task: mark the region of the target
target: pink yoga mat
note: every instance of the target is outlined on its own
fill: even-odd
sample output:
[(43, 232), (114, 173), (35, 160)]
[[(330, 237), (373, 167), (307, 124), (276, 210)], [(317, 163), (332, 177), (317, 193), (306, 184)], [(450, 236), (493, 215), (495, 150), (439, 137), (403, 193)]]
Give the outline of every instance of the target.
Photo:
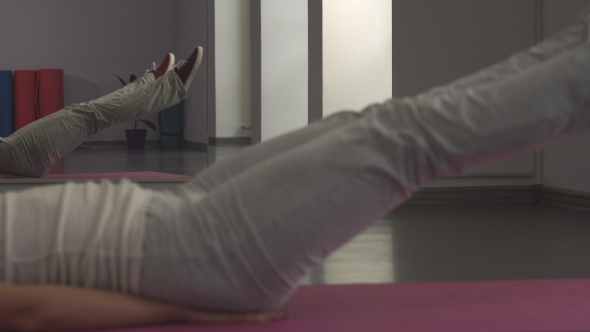
[(37, 95), (36, 97), (37, 89), (37, 71), (33, 70), (16, 70), (14, 73), (14, 111), (15, 131), (29, 124), (37, 119)]
[(40, 69), (38, 72), (38, 94), (39, 118), (42, 118), (55, 112), (62, 109), (64, 106), (64, 73), (63, 69)]
[(506, 332), (533, 332), (590, 331), (590, 280), (544, 280), (538, 281), (457, 282), (445, 283), (405, 283), (376, 285), (308, 286), (301, 287), (284, 307), (292, 313), (287, 320), (262, 324), (237, 324), (198, 326), (183, 325), (107, 330), (111, 332), (190, 332), (354, 332), (472, 332), (483, 331)]
[(65, 174), (48, 174), (44, 176), (44, 178), (51, 179), (81, 179), (88, 178), (92, 179), (103, 178), (131, 178), (135, 179), (139, 178), (160, 179), (158, 178), (179, 179), (188, 179), (193, 177), (186, 175), (172, 174), (168, 173), (152, 172), (114, 172), (112, 173), (87, 173)]

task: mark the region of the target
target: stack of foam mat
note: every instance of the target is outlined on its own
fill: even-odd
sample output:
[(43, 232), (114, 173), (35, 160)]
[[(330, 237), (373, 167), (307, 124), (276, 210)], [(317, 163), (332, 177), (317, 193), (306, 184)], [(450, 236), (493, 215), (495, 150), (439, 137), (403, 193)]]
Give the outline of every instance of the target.
[(14, 73), (14, 113), (15, 129), (18, 130), (37, 119), (37, 104), (36, 100), (37, 86), (37, 72), (33, 70), (16, 70)]
[(42, 118), (55, 112), (62, 109), (64, 106), (64, 74), (62, 69), (40, 69), (38, 72), (38, 100), (39, 118)]
[(14, 71), (14, 129), (17, 130), (36, 120), (58, 111), (64, 107), (64, 74), (62, 69), (42, 69), (38, 70), (18, 70)]

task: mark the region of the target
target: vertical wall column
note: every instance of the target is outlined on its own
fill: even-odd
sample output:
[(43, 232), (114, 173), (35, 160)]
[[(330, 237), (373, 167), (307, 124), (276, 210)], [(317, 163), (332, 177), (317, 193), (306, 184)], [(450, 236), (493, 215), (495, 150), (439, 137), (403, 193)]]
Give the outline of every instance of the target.
[(174, 42), (174, 52), (177, 57), (177, 62), (189, 56), (197, 45), (203, 46), (206, 52), (198, 72), (189, 90), (185, 104), (185, 120), (184, 135), (185, 145), (200, 149), (206, 149), (208, 138), (208, 110), (215, 106), (214, 94), (215, 90), (211, 83), (215, 80), (214, 63), (214, 55), (214, 50), (210, 47), (213, 27), (211, 26), (213, 18), (210, 14), (213, 10), (213, 3), (209, 0), (179, 0), (177, 4), (175, 22), (177, 34), (175, 38), (170, 37)]
[(323, 94), (323, 113), (324, 117), (338, 111), (346, 109), (353, 110), (358, 110), (371, 103), (383, 101), (392, 97), (392, 0), (323, 0)]
[(250, 24), (250, 5), (248, 1), (240, 0), (215, 0), (215, 50), (216, 80), (215, 84), (216, 98), (216, 108), (219, 110), (216, 115), (216, 122), (215, 137), (222, 139), (229, 138), (250, 138), (250, 131), (243, 127), (250, 125), (251, 119), (250, 108), (251, 100), (250, 83), (251, 79), (250, 52)]
[[(251, 5), (252, 33), (252, 84), (252, 107), (253, 119), (259, 114), (260, 118), (260, 140), (265, 140), (304, 126), (308, 125), (308, 68), (309, 64), (308, 55), (308, 0), (253, 0)], [(254, 142), (258, 138), (256, 133), (257, 125), (253, 120), (253, 129), (252, 137)], [(258, 61), (255, 48), (259, 45), (260, 52)]]
[(208, 61), (207, 72), (207, 126), (208, 144), (211, 144), (212, 138), (216, 137), (216, 125), (217, 121), (216, 116), (216, 76), (215, 43), (216, 39), (215, 34), (215, 0), (207, 0), (207, 50), (205, 51), (205, 55)]
[[(561, 140), (543, 150), (543, 164), (542, 184), (547, 187), (569, 190), (585, 193), (590, 193), (590, 153), (590, 133), (585, 133)], [(542, 31), (544, 36), (549, 36), (558, 32), (574, 22), (580, 13), (585, 7), (590, 6), (590, 0), (571, 0), (567, 1), (563, 0), (544, 0), (542, 9), (543, 19)]]
[(308, 122), (310, 123), (323, 119), (323, 0), (308, 0), (309, 32), (308, 30), (309, 54), (309, 88), (308, 103), (309, 107), (308, 114)]
[(261, 68), (261, 28), (261, 0), (250, 0), (251, 10), (250, 14), (251, 48), (251, 142), (256, 143), (262, 141), (262, 132), (261, 125), (262, 121), (261, 116), (262, 100), (261, 89), (262, 85)]

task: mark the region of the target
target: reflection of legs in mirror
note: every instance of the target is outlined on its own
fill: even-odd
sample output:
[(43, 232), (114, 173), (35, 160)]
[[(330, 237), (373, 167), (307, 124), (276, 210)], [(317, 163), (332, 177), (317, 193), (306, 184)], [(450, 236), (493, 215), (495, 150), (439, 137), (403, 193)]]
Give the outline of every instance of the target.
[(173, 68), (175, 58), (174, 54), (170, 53), (165, 56), (163, 61), (159, 65), (154, 64), (152, 69), (146, 71), (144, 75), (138, 79), (123, 86), (122, 88), (102, 97), (93, 100), (93, 102), (98, 103), (105, 102), (122, 96), (132, 91), (140, 89), (148, 83), (156, 80), (165, 74)]
[(187, 66), (185, 60), (174, 67), (174, 58), (172, 54), (167, 55), (163, 62), (132, 83), (110, 94), (86, 103), (72, 104), (57, 112), (34, 122), (16, 132), (9, 137), (0, 142), (0, 172), (18, 175), (40, 177), (44, 176), (53, 164), (68, 154), (92, 135), (111, 126), (135, 120), (159, 111), (184, 99), (190, 82), (180, 76), (194, 75), (200, 64), (203, 49), (198, 47)]
[[(8, 260), (0, 265), (0, 276), (13, 283), (58, 283), (131, 293), (150, 298), (207, 309), (250, 310), (273, 308), (284, 302), (297, 286), (300, 279), (328, 255), (406, 199), (427, 182), (448, 175), (456, 175), (482, 164), (529, 151), (565, 135), (590, 129), (590, 46), (586, 40), (588, 26), (584, 23), (541, 47), (515, 57), (503, 64), (447, 86), (411, 98), (395, 99), (368, 107), (359, 113), (342, 113), (306, 128), (245, 150), (235, 157), (228, 158), (196, 176), (194, 180), (171, 191), (149, 191), (131, 183), (69, 184), (0, 195), (0, 221), (12, 226), (10, 237), (19, 240), (3, 256)], [(31, 238), (30, 233), (47, 235)]]

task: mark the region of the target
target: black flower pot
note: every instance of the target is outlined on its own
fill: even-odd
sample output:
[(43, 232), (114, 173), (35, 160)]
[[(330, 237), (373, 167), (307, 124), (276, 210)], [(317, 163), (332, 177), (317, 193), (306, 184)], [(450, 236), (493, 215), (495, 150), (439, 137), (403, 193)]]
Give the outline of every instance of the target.
[(133, 150), (139, 150), (144, 149), (146, 140), (147, 133), (147, 129), (127, 129), (125, 130), (127, 141), (128, 149)]

